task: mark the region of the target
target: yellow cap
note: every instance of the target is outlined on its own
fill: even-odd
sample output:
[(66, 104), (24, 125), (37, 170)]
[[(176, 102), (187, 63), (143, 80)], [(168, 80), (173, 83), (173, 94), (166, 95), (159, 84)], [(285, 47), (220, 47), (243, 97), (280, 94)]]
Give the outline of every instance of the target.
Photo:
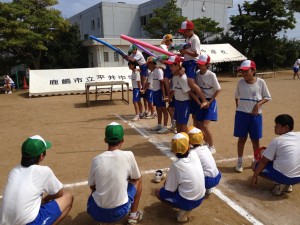
[(203, 134), (201, 130), (193, 126), (192, 126), (188, 128), (189, 142), (192, 145), (199, 145), (204, 144), (204, 138)]
[(167, 34), (163, 36), (163, 39), (162, 44), (166, 43), (165, 42), (165, 41), (170, 40), (172, 40), (173, 37), (172, 34)]
[(189, 137), (186, 133), (182, 132), (181, 133), (177, 133), (177, 134), (173, 136), (171, 144), (172, 150), (173, 153), (176, 154), (182, 154), (182, 155), (186, 153), (189, 148)]

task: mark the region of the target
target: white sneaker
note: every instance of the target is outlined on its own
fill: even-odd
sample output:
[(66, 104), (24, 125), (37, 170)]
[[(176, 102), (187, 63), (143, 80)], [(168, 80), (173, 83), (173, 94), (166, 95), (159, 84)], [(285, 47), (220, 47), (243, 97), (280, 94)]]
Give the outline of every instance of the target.
[(210, 146), (209, 149), (211, 153), (211, 154), (215, 154), (216, 152), (216, 150), (214, 146)]
[(292, 192), (292, 185), (285, 185), (285, 192), (289, 193)]
[(272, 192), (274, 194), (272, 195), (279, 196), (281, 195), (284, 194), (286, 186), (285, 184), (275, 184), (275, 186)]
[(168, 131), (167, 127), (162, 127), (161, 129), (157, 131), (157, 133), (162, 134), (168, 132)]
[(8, 94), (12, 94), (12, 91), (9, 91)]
[(140, 119), (139, 115), (137, 115), (130, 121), (136, 121), (140, 120)]
[(164, 179), (165, 179), (166, 176), (165, 175), (163, 171), (161, 170), (157, 170), (154, 175), (153, 182), (155, 183), (159, 183)]
[(177, 218), (177, 222), (179, 223), (183, 223), (188, 222), (188, 216), (192, 211), (179, 210), (179, 212)]
[(158, 131), (162, 129), (163, 128), (159, 125), (155, 126), (157, 127), (150, 128), (151, 131)]
[(209, 195), (213, 193), (214, 189), (215, 188), (209, 188), (211, 189), (206, 189), (206, 194)]
[(143, 219), (143, 212), (139, 210), (138, 212), (137, 210), (137, 214), (135, 218), (134, 218), (129, 215), (127, 223), (129, 225), (136, 224)]
[(8, 94), (8, 91), (5, 91), (5, 94)]
[(239, 173), (242, 173), (243, 171), (242, 163), (240, 163), (238, 162), (235, 168), (235, 171)]
[(149, 114), (151, 115), (147, 115), (146, 118), (147, 119), (155, 119), (156, 118), (154, 114)]

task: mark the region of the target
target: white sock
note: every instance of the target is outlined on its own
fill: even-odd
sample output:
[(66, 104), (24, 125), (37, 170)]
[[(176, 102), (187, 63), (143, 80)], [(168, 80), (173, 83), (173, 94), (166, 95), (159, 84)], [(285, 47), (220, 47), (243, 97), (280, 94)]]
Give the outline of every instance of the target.
[(243, 157), (238, 157), (238, 163), (241, 164), (243, 163)]
[(137, 216), (137, 212), (133, 213), (130, 213), (130, 217), (132, 218), (136, 218)]

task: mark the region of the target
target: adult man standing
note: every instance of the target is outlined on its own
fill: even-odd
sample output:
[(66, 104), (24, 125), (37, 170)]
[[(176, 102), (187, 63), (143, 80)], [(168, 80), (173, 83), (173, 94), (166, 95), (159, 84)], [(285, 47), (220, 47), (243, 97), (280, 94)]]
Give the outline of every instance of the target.
[(110, 223), (114, 223), (122, 219), (130, 212), (131, 212), (128, 219), (128, 224), (135, 224), (142, 219), (143, 212), (137, 210), (142, 190), (142, 186), (141, 175), (134, 156), (131, 151), (122, 151), (121, 147), (124, 141), (124, 131), (122, 126), (116, 122), (112, 122), (105, 128), (105, 141), (108, 145), (108, 150), (93, 158), (88, 179), (88, 183), (92, 191), (87, 204), (87, 211), (93, 219), (99, 222)]
[[(12, 169), (9, 175), (7, 184), (4, 193), (3, 198), (2, 213), (0, 219), (0, 225), (19, 225), (23, 224), (30, 225), (39, 225), (44, 224), (46, 225), (57, 224), (63, 220), (68, 214), (72, 206), (73, 200), (73, 196), (62, 188), (62, 184), (56, 177), (53, 172), (49, 167), (39, 165), (44, 159), (46, 155), (46, 150), (51, 147), (51, 143), (44, 140), (40, 135), (36, 135), (28, 138), (22, 145), (22, 157), (21, 164)], [(44, 192), (49, 194), (43, 197)]]

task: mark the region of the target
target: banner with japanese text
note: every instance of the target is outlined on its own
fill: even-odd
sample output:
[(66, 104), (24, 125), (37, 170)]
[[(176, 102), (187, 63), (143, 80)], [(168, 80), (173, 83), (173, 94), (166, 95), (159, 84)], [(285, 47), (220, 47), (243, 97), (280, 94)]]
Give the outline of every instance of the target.
[[(29, 96), (40, 96), (53, 95), (70, 94), (85, 93), (85, 83), (90, 82), (99, 82), (120, 81), (124, 81), (129, 83), (131, 90), (131, 70), (127, 67), (99, 67), (95, 68), (66, 69), (39, 70), (30, 70), (29, 79)], [(121, 87), (115, 86), (114, 91), (122, 88)], [(93, 90), (91, 86), (91, 93)]]

